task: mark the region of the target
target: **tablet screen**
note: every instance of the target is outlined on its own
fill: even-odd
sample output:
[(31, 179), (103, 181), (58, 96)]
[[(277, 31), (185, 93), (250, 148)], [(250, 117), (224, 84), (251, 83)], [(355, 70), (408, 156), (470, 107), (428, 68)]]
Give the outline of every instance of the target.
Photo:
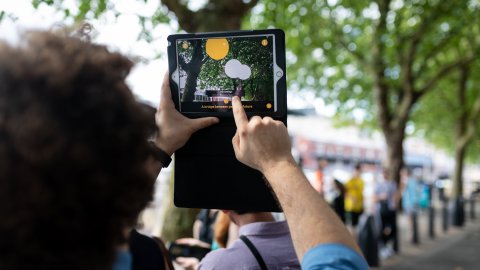
[(277, 82), (283, 75), (283, 71), (279, 69), (275, 62), (275, 36), (271, 34), (258, 35), (192, 38), (176, 39), (177, 63), (178, 89), (179, 111), (189, 113), (228, 112), (232, 110), (231, 101), (233, 96), (240, 96), (246, 112), (277, 112)]

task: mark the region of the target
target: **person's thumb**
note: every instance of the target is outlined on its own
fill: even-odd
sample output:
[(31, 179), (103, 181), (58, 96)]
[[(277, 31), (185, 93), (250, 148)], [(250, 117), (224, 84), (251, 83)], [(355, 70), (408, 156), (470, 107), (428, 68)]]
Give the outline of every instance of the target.
[(191, 119), (191, 127), (194, 133), (195, 132), (199, 130), (210, 126), (219, 122), (219, 119), (215, 117), (204, 117), (206, 118)]

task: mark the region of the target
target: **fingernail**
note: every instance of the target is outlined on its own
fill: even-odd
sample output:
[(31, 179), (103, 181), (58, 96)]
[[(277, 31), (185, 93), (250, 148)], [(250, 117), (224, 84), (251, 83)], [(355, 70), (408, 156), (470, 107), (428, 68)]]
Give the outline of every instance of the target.
[(239, 101), (239, 97), (237, 96), (233, 96), (232, 99), (232, 101)]

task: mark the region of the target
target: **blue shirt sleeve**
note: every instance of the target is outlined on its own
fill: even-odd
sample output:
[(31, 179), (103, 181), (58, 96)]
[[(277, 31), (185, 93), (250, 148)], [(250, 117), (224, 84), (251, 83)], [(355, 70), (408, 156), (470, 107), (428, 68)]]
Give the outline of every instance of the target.
[(302, 269), (309, 270), (320, 270), (318, 269), (327, 270), (365, 270), (369, 269), (368, 264), (362, 256), (347, 246), (340, 244), (330, 243), (332, 244), (321, 244), (314, 247), (307, 251), (307, 252), (304, 256), (302, 263)]
[(113, 270), (131, 270), (132, 268), (132, 257), (131, 253), (127, 251), (121, 250), (122, 251), (117, 251), (117, 256), (113, 266)]

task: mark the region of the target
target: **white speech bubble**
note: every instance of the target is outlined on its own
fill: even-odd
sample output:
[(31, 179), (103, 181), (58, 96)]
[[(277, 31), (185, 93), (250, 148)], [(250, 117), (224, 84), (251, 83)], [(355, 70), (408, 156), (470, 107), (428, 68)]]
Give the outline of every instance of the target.
[(248, 79), (251, 75), (251, 70), (249, 66), (243, 64), (239, 61), (235, 59), (232, 59), (227, 62), (225, 66), (225, 72), (227, 76), (233, 79), (239, 78), (238, 79), (244, 80)]

